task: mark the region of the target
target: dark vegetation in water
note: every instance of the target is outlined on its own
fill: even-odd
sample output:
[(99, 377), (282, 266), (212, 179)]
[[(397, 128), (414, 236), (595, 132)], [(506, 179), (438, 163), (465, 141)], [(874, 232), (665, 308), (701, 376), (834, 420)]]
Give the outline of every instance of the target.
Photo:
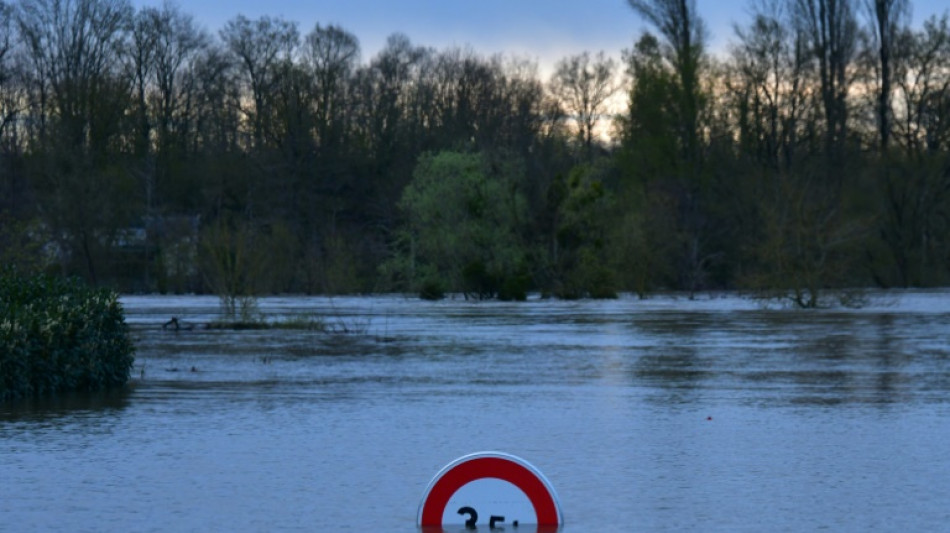
[[(731, 47), (713, 55), (695, 1), (627, 0), (650, 28), (629, 38), (631, 49), (565, 56), (546, 79), (525, 59), (487, 57), (463, 48), (435, 50), (395, 33), (373, 57), (361, 56), (358, 37), (338, 26), (238, 16), (212, 34), (173, 3), (135, 9), (128, 0), (10, 1), (0, 6), (0, 263), (65, 273), (126, 292), (219, 294), (227, 314), (247, 323), (259, 294), (409, 292), (431, 300), (458, 293), (472, 299), (521, 300), (529, 290), (561, 298), (610, 298), (618, 292), (744, 290), (804, 307), (819, 306), (827, 293), (853, 287), (929, 287), (950, 285), (950, 20), (946, 15), (912, 25), (910, 0), (872, 2), (817, 0), (757, 1), (736, 24)], [(77, 34), (91, 36), (88, 46), (74, 47)]]
[(252, 320), (219, 320), (206, 323), (201, 326), (203, 329), (218, 330), (300, 330), (327, 331), (327, 323), (321, 318), (310, 316), (295, 316), (295, 317), (273, 320), (256, 319)]
[(117, 294), (108, 290), (90, 288), (80, 281), (43, 275), (26, 276), (9, 269), (0, 274), (0, 390), (0, 401), (24, 397), (41, 397), (69, 391), (94, 391), (121, 387), (128, 381), (134, 358), (134, 348)]
[(228, 330), (232, 331), (255, 330), (303, 330), (314, 331), (336, 335), (365, 335), (369, 328), (369, 319), (361, 318), (350, 318), (339, 316), (331, 316), (325, 317), (312, 314), (301, 314), (284, 317), (269, 319), (259, 314), (242, 319), (236, 318), (228, 318), (225, 312), (225, 318), (208, 322), (194, 323), (173, 317), (162, 325), (163, 330), (175, 332), (199, 330)]

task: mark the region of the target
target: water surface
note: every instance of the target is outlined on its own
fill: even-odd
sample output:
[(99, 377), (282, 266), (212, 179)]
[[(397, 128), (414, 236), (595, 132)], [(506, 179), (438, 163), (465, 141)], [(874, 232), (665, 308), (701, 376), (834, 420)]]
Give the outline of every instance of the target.
[[(200, 325), (217, 318), (217, 299), (201, 297), (123, 297), (138, 349), (133, 383), (126, 392), (0, 406), (0, 530), (137, 531), (414, 531), (419, 499), (432, 476), (449, 461), (473, 451), (500, 450), (523, 457), (542, 470), (557, 490), (567, 520), (563, 532), (829, 530), (935, 531), (950, 523), (950, 344), (950, 292), (915, 292), (875, 296), (865, 308), (809, 311), (766, 307), (731, 295), (690, 300), (673, 296), (600, 302), (425, 302), (399, 297), (323, 298), (272, 298), (261, 300), (261, 313), (269, 319), (319, 317), (331, 331), (234, 331), (201, 330)], [(174, 315), (197, 328), (190, 331), (163, 331), (160, 325)]]

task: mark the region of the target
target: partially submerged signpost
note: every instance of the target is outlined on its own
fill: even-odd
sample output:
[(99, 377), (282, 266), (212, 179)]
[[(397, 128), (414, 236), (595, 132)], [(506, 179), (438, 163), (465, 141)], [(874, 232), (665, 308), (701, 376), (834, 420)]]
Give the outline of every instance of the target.
[(564, 523), (558, 498), (550, 483), (537, 468), (521, 458), (501, 452), (481, 452), (464, 456), (452, 462), (439, 471), (426, 488), (418, 513), (417, 524), (425, 530), (432, 529), (439, 531), (447, 527), (463, 530), (484, 527), (496, 529), (506, 526), (523, 530), (553, 531)]

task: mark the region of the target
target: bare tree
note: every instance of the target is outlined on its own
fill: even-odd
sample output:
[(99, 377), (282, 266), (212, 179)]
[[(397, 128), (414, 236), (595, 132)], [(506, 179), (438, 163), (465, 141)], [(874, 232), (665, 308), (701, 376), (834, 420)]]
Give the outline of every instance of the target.
[(114, 202), (127, 176), (115, 167), (114, 150), (119, 139), (129, 96), (129, 86), (123, 68), (132, 9), (127, 0), (78, 0), (71, 2), (56, 0), (22, 0), (18, 5), (17, 16), (20, 34), (24, 41), (29, 63), (31, 90), (39, 120), (43, 123), (38, 150), (45, 156), (37, 160), (38, 181), (42, 183), (46, 217), (64, 249), (83, 259), (89, 279), (97, 281), (96, 248), (108, 246), (129, 203)]
[(540, 135), (543, 126), (544, 114), (543, 108), (544, 92), (543, 84), (537, 79), (537, 64), (526, 60), (512, 59), (503, 65), (503, 97), (499, 111), (504, 120), (501, 135), (495, 138), (497, 144), (514, 148), (520, 153), (527, 154), (533, 141)]
[(172, 137), (177, 134), (182, 137), (187, 133), (192, 120), (190, 110), (194, 79), (190, 74), (201, 52), (210, 45), (210, 36), (196, 24), (192, 16), (184, 13), (176, 5), (165, 3), (162, 8), (149, 12), (149, 18), (156, 34), (154, 57), (154, 76), (156, 93), (154, 100), (154, 104), (160, 147), (167, 149)]
[(136, 119), (133, 144), (137, 165), (136, 171), (144, 184), (146, 232), (144, 251), (144, 284), (150, 286), (149, 271), (153, 263), (150, 258), (152, 229), (149, 225), (154, 219), (155, 207), (161, 208), (163, 201), (160, 189), (168, 189), (171, 181), (182, 178), (172, 169), (179, 163), (174, 159), (185, 157), (188, 136), (193, 128), (193, 78), (186, 75), (202, 49), (208, 46), (209, 35), (197, 27), (192, 17), (183, 13), (176, 5), (166, 2), (159, 8), (145, 7), (136, 13), (132, 26), (129, 59)]
[(358, 65), (360, 54), (359, 41), (354, 35), (335, 25), (322, 26), (318, 23), (305, 39), (304, 59), (313, 77), (315, 87), (317, 132), (318, 140), (322, 145), (330, 144), (343, 133), (343, 116), (346, 110), (347, 85)]
[(114, 120), (115, 116), (100, 116), (94, 111), (103, 110), (101, 98), (112, 89), (111, 84), (117, 81), (123, 53), (126, 33), (131, 17), (131, 8), (126, 0), (79, 0), (75, 2), (62, 2), (58, 0), (22, 0), (19, 5), (18, 17), (20, 33), (27, 45), (36, 81), (48, 91), (50, 111), (57, 116), (70, 142), (77, 146), (88, 146), (91, 139), (89, 129), (107, 120)]
[(20, 164), (25, 146), (22, 129), (26, 96), (20, 72), (19, 58), (15, 57), (19, 49), (13, 8), (0, 0), (0, 263), (23, 266), (40, 263), (33, 259), (41, 257), (38, 251), (41, 244), (36, 238), (36, 231), (26, 232), (27, 220), (34, 215), (34, 206), (29, 197), (29, 184)]
[(587, 52), (583, 53), (565, 58), (558, 62), (551, 83), (552, 90), (569, 112), (575, 116), (579, 127), (579, 134), (589, 162), (593, 157), (593, 144), (594, 129), (605, 111), (605, 103), (617, 90), (614, 73), (617, 65), (614, 60), (605, 56), (603, 51), (593, 57)]
[[(387, 40), (387, 44), (368, 65), (357, 72), (354, 82), (358, 100), (356, 121), (359, 135), (369, 148), (378, 178), (384, 181), (383, 187), (397, 187), (392, 193), (396, 195), (408, 181), (415, 158), (402, 150), (414, 140), (400, 135), (412, 127), (412, 123), (421, 121), (420, 117), (411, 112), (412, 88), (420, 84), (420, 73), (422, 66), (429, 62), (432, 54), (431, 50), (413, 45), (408, 37), (402, 34), (393, 34)], [(396, 176), (391, 172), (397, 161), (407, 164), (407, 168), (401, 168), (398, 174), (403, 179), (393, 180)]]
[(734, 115), (742, 149), (770, 169), (790, 168), (794, 162), (799, 132), (809, 107), (806, 71), (810, 56), (805, 49), (802, 37), (789, 26), (782, 3), (774, 0), (756, 5), (753, 13), (754, 19), (748, 27), (734, 27), (739, 41), (732, 49), (730, 69), (724, 83), (728, 91), (727, 99)]
[(290, 61), (298, 43), (299, 37), (296, 24), (266, 16), (252, 21), (240, 15), (227, 23), (220, 33), (221, 38), (239, 63), (250, 88), (250, 96), (254, 106), (253, 111), (246, 112), (252, 119), (253, 128), (252, 135), (254, 146), (261, 149), (265, 142), (265, 118), (270, 112), (269, 106), (272, 94), (278, 82), (280, 63)]
[(796, 23), (806, 36), (813, 56), (817, 61), (820, 93), (825, 123), (825, 148), (833, 163), (840, 164), (843, 145), (847, 136), (848, 118), (848, 94), (851, 83), (849, 71), (856, 53), (858, 28), (853, 0), (791, 0)]
[(894, 124), (896, 136), (895, 141), (899, 142), (907, 153), (919, 156), (926, 152), (937, 152), (950, 146), (950, 126), (946, 117), (950, 110), (950, 17), (945, 14), (939, 18), (933, 17), (925, 21), (921, 30), (906, 35), (899, 48), (899, 60), (895, 62), (895, 94), (898, 99)]
[(878, 80), (876, 113), (879, 137), (879, 148), (884, 153), (888, 148), (892, 126), (893, 109), (891, 104), (893, 87), (893, 58), (900, 34), (905, 31), (910, 13), (910, 0), (863, 0), (869, 23), (871, 44), (876, 50), (876, 67)]
[(133, 145), (135, 154), (141, 158), (147, 157), (150, 147), (151, 125), (148, 109), (148, 95), (151, 88), (151, 81), (154, 62), (155, 48), (158, 30), (152, 22), (157, 9), (147, 7), (136, 13), (132, 24), (129, 63), (130, 76), (133, 86), (136, 121)]
[(17, 95), (20, 91), (21, 85), (17, 79), (13, 59), (16, 40), (13, 9), (0, 0), (0, 150), (9, 140), (6, 132), (15, 128), (14, 124), (21, 105), (21, 99)]
[(947, 154), (950, 149), (950, 18), (946, 15), (927, 19), (919, 31), (903, 31), (894, 55), (894, 81), (895, 93), (893, 143), (901, 148), (904, 157), (889, 161), (887, 166), (882, 165), (879, 196), (882, 201), (880, 232), (882, 241), (886, 244), (892, 265), (891, 270), (879, 272), (884, 284), (896, 284), (902, 286), (924, 286), (941, 282), (947, 263), (946, 221), (950, 212), (950, 175), (947, 171)]

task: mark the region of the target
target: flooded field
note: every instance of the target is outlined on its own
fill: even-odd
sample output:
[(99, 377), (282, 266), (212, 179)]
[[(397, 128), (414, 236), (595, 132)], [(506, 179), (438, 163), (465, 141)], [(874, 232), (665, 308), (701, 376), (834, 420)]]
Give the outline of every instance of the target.
[[(0, 406), (0, 531), (15, 523), (20, 531), (414, 531), (418, 502), (432, 476), (449, 461), (473, 451), (500, 450), (522, 456), (543, 471), (558, 492), (565, 516), (564, 533), (654, 531), (940, 530), (950, 521), (950, 291), (875, 294), (864, 308), (803, 311), (780, 308), (733, 296), (625, 298), (613, 301), (426, 302), (395, 296), (346, 298), (269, 298), (259, 301), (263, 319), (321, 324), (315, 329), (209, 330), (202, 326), (218, 318), (218, 300), (210, 297), (123, 297), (138, 350), (131, 387), (125, 392)], [(187, 330), (161, 328), (174, 315)]]

